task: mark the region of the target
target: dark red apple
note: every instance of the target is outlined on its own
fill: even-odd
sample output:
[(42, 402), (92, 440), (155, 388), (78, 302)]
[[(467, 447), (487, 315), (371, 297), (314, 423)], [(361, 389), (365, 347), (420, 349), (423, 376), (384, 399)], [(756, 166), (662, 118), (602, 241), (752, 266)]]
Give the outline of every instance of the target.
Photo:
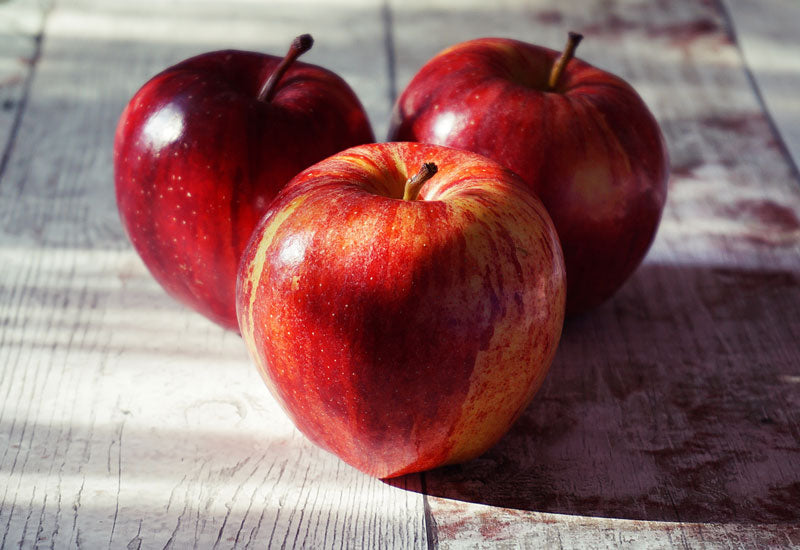
[(295, 177), (272, 203), (242, 258), (236, 301), (242, 335), (269, 388), (299, 429), (313, 441), (366, 473), (379, 477), (390, 477), (466, 460), (481, 454), (503, 435), (528, 404), (545, 377), (560, 337), (565, 305), (565, 272), (556, 232), (542, 204), (511, 171), (484, 157), (460, 150), (415, 143), (387, 143), (355, 147), (316, 164)]
[(324, 68), (293, 61), (313, 44), (310, 35), (297, 37), (285, 58), (244, 51), (216, 51), (188, 59), (155, 76), (136, 93), (121, 115), (115, 137), (114, 162), (117, 202), (124, 227), (138, 253), (159, 283), (174, 297), (227, 328), (238, 330), (235, 312), (235, 284), (239, 260), (252, 231), (274, 196), (292, 177), (315, 162), (351, 146), (375, 141), (368, 119), (357, 97), (341, 78)]
[(655, 236), (666, 198), (669, 165), (666, 148), (657, 122), (635, 90), (623, 80), (572, 57), (581, 35), (572, 34), (564, 54), (515, 40), (495, 38), (478, 39), (453, 46), (434, 57), (416, 75), (395, 104), (389, 140), (427, 142), (465, 149), (485, 155), (517, 172), (542, 199), (557, 228), (565, 256), (568, 282), (567, 313), (576, 313), (597, 305), (612, 295), (640, 264)]

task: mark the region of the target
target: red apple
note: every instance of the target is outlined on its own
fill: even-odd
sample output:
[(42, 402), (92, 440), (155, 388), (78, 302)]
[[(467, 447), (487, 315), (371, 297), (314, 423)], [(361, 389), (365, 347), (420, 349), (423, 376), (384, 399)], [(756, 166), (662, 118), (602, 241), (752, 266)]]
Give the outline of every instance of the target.
[(581, 36), (573, 33), (564, 54), (515, 40), (488, 38), (457, 44), (434, 57), (416, 75), (395, 104), (389, 140), (426, 142), (465, 149), (488, 156), (519, 174), (544, 203), (555, 224), (564, 252), (568, 280), (567, 313), (576, 313), (597, 305), (613, 294), (639, 265), (655, 236), (665, 202), (668, 176), (668, 157), (659, 126), (639, 95), (624, 80), (571, 57)]
[(504, 434), (527, 405), (545, 377), (560, 336), (565, 306), (565, 278), (562, 255), (554, 226), (541, 203), (512, 172), (488, 159), (465, 151), (415, 143), (386, 143), (355, 147), (316, 164), (295, 177), (272, 203), (243, 256), (237, 290), (237, 307), (242, 335), (267, 385), (299, 429), (313, 441), (366, 473), (384, 478), (467, 460), (484, 452)]
[(313, 44), (310, 35), (297, 37), (285, 58), (244, 51), (216, 51), (188, 59), (155, 76), (138, 91), (122, 113), (116, 132), (114, 162), (117, 201), (122, 221), (132, 243), (155, 278), (174, 297), (227, 328), (238, 330), (235, 311), (235, 285), (239, 260), (252, 231), (275, 195), (297, 173), (323, 158), (351, 146), (374, 141), (372, 130), (359, 100), (344, 81), (328, 69), (293, 61)]

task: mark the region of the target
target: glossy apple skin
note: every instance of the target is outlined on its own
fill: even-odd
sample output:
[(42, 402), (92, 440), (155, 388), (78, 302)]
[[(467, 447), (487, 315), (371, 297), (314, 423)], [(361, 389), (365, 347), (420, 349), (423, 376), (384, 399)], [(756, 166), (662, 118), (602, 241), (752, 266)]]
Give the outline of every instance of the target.
[(658, 124), (638, 94), (625, 81), (575, 58), (569, 62), (555, 91), (545, 91), (551, 68), (560, 52), (509, 39), (489, 38), (462, 43), (447, 49), (429, 61), (412, 80), (395, 104), (389, 140), (420, 141), (470, 150), (487, 156), (517, 172), (543, 201), (556, 226), (564, 252), (568, 279), (567, 314), (582, 312), (596, 306), (611, 296), (641, 263), (655, 236), (666, 198), (669, 167), (667, 151)]
[[(563, 259), (554, 227), (541, 203), (511, 171), (477, 154), (429, 145), (388, 143), (355, 147), (325, 160), (299, 174), (274, 201), (244, 254), (238, 281), (237, 306), (242, 335), (269, 388), (298, 427), (311, 440), (366, 473), (383, 479), (474, 458), (496, 442), (526, 407), (545, 377), (561, 334), (566, 295)], [(425, 162), (434, 162), (440, 171), (422, 187), (419, 201), (402, 201), (404, 181)]]
[(347, 84), (333, 73), (317, 66), (295, 62), (281, 80), (271, 103), (256, 99), (263, 79), (280, 63), (280, 57), (241, 51), (218, 51), (188, 59), (155, 76), (136, 93), (121, 115), (115, 136), (114, 163), (117, 202), (122, 222), (132, 243), (155, 278), (174, 297), (227, 328), (239, 330), (235, 312), (235, 286), (239, 260), (255, 226), (278, 191), (297, 173), (318, 161), (351, 146), (375, 141), (362, 105)]

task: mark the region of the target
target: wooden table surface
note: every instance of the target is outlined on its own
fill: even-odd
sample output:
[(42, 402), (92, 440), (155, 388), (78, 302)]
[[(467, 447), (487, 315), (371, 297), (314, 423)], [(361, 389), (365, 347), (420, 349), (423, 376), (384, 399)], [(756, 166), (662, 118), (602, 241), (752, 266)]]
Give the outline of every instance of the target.
[[(5, 0), (0, 12), (0, 548), (371, 548), (442, 547), (718, 548), (800, 547), (800, 179), (790, 151), (800, 149), (800, 39), (797, 35), (798, 5), (790, 1), (507, 0), (495, 3), (475, 0), (193, 1)], [(578, 55), (627, 79), (638, 89), (662, 125), (673, 161), (669, 197), (659, 234), (644, 264), (613, 299), (595, 311), (567, 322), (557, 357), (542, 390), (510, 433), (486, 455), (466, 464), (385, 482), (365, 476), (304, 440), (280, 410), (251, 365), (241, 340), (171, 300), (151, 278), (123, 233), (114, 201), (111, 144), (116, 121), (127, 100), (152, 74), (192, 54), (229, 47), (283, 53), (292, 36), (310, 31), (317, 43), (306, 59), (342, 74), (365, 104), (379, 139), (385, 137), (392, 101), (426, 59), (447, 45), (483, 35), (510, 36), (560, 49), (569, 28), (586, 34)]]

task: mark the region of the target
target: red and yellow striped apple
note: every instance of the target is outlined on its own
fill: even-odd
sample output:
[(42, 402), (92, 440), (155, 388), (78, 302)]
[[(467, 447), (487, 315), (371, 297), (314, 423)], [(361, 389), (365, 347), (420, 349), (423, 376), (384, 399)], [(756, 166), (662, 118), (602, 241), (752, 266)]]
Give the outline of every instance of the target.
[(473, 40), (450, 47), (430, 60), (415, 76), (396, 102), (389, 140), (418, 141), (460, 148), (483, 154), (515, 171), (540, 196), (557, 228), (565, 256), (568, 284), (567, 313), (575, 313), (594, 307), (612, 295), (640, 264), (655, 236), (665, 202), (668, 176), (668, 157), (659, 126), (639, 95), (624, 80), (572, 57), (581, 35), (572, 34), (563, 56), (553, 50), (514, 40), (495, 38)]
[(385, 478), (467, 460), (484, 452), (508, 430), (541, 385), (560, 339), (565, 303), (565, 276), (561, 250), (554, 227), (539, 199), (509, 170), (480, 155), (448, 148), (414, 143), (384, 143), (351, 148), (303, 171), (279, 194), (260, 223), (242, 259), (237, 288), (237, 309), (242, 335), (268, 387), (298, 427), (308, 438), (366, 473)]
[(154, 277), (173, 297), (227, 328), (238, 330), (235, 308), (235, 288), (239, 259), (256, 225), (278, 190), (300, 171), (330, 155), (351, 146), (375, 141), (362, 105), (348, 85), (334, 73), (323, 68), (293, 61), (312, 45), (310, 35), (297, 37), (285, 58), (251, 52), (227, 50), (203, 54), (181, 62), (156, 75), (136, 93), (120, 116), (113, 150), (117, 202), (122, 221), (131, 242)]

